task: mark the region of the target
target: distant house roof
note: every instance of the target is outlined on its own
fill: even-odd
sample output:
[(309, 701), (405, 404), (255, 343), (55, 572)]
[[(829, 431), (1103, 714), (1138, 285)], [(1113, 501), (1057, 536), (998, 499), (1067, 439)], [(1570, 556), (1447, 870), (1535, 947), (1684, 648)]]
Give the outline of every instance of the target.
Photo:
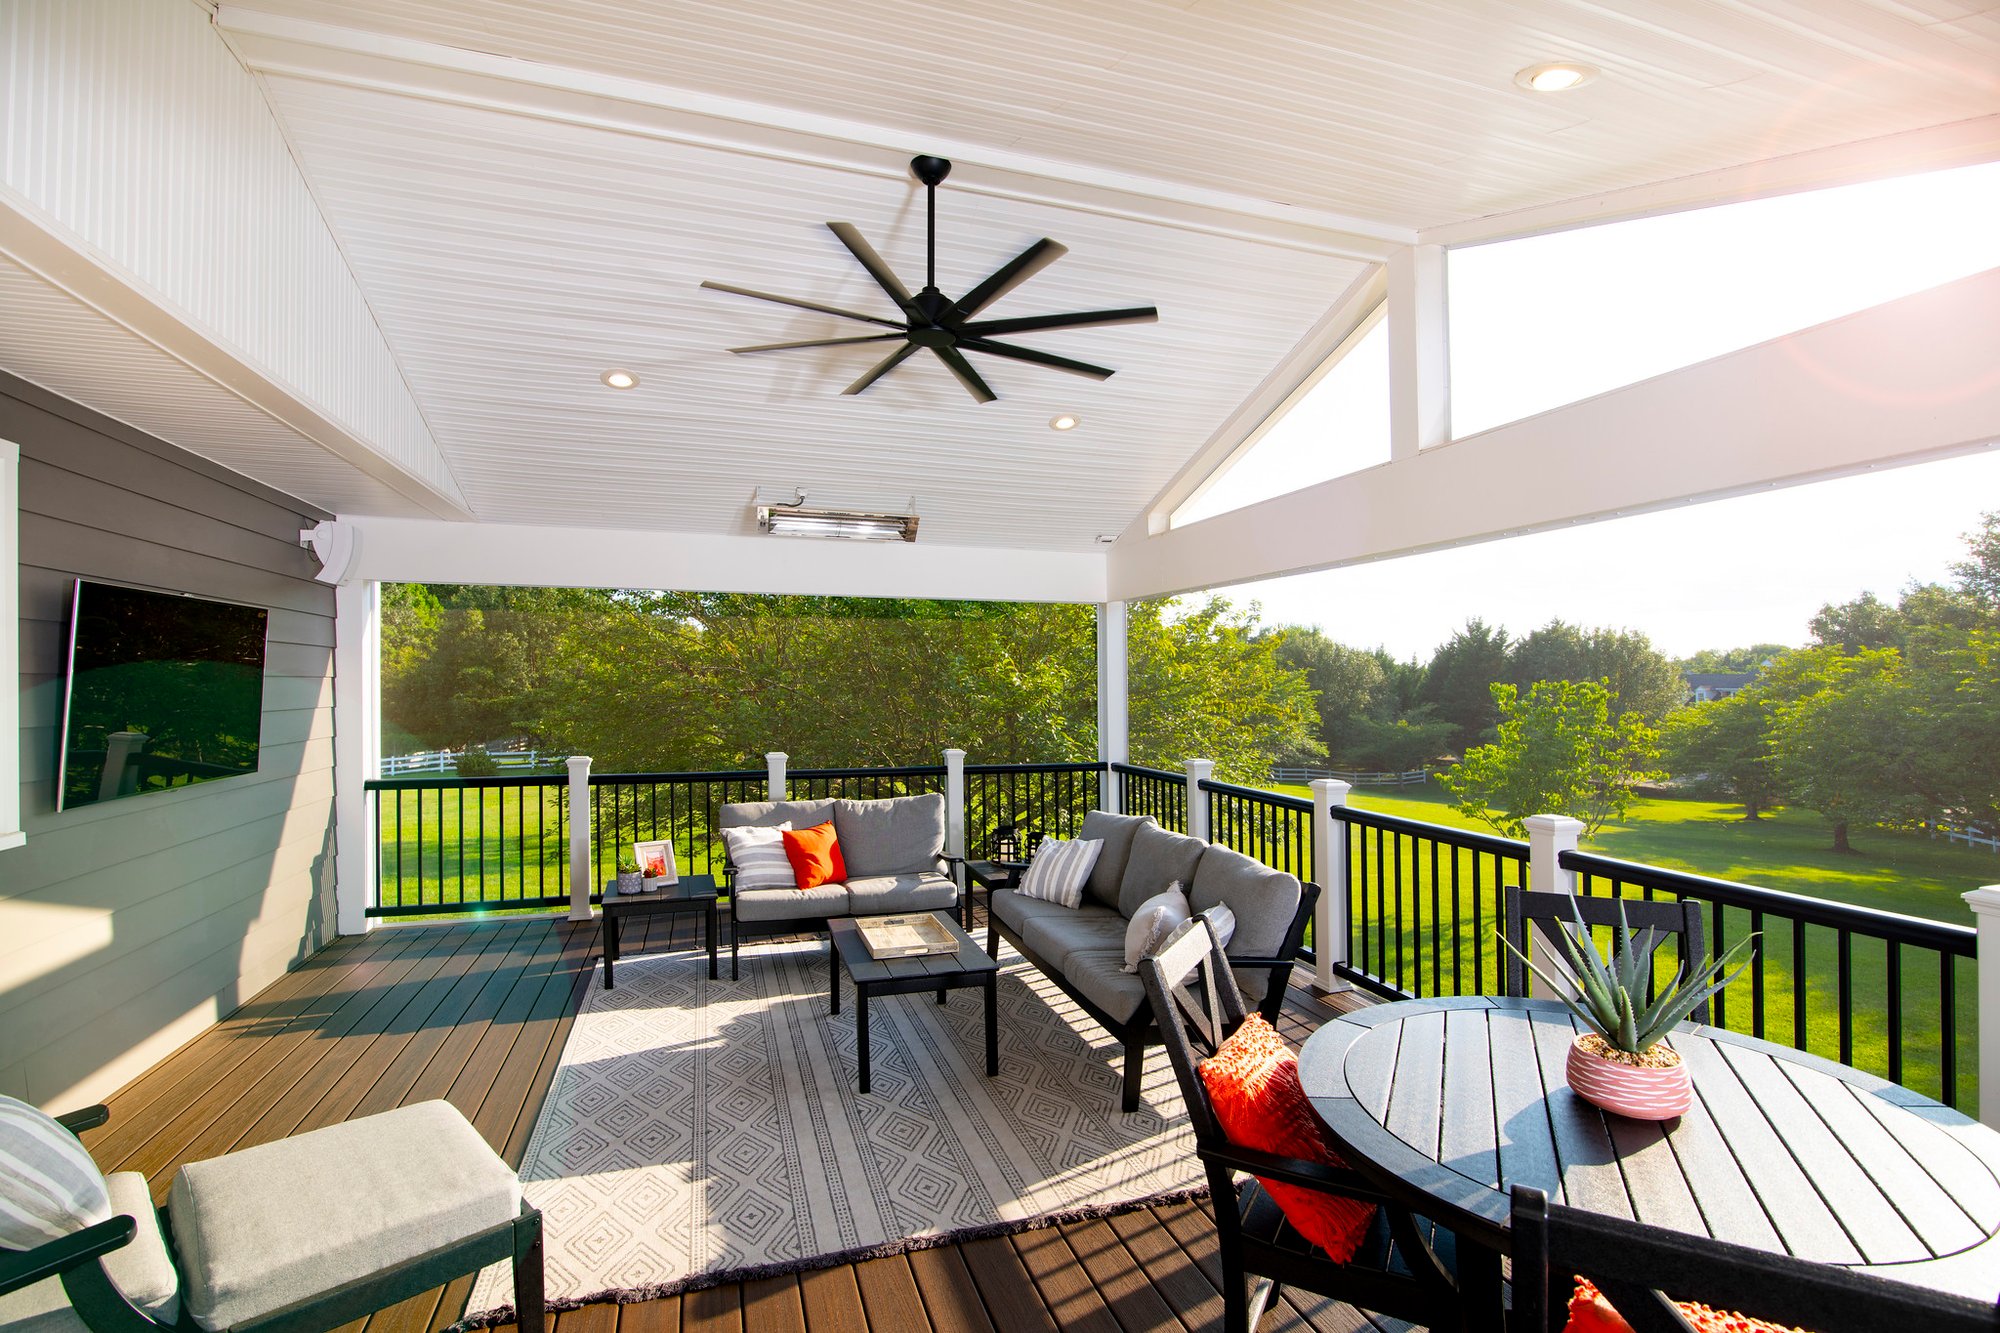
[(1683, 673), (1683, 679), (1690, 688), (1708, 688), (1741, 689), (1755, 680), (1757, 672), (1729, 672), (1725, 673)]

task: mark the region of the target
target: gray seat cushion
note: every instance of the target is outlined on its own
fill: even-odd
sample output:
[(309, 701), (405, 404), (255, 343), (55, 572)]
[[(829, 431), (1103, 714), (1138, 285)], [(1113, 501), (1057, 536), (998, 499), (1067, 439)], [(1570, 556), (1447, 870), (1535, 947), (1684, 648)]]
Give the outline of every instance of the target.
[(951, 879), (933, 872), (850, 878), (847, 885), (850, 912), (856, 916), (911, 911), (940, 911), (955, 908), (958, 900), (957, 887)]
[(1050, 915), (1072, 916), (1077, 909), (1066, 908), (1049, 900), (1027, 897), (1017, 890), (1001, 889), (992, 892), (990, 909), (1001, 922), (1018, 935), (1023, 934), (1028, 923), (1033, 920)]
[(1300, 903), (1303, 888), (1296, 876), (1264, 866), (1259, 862), (1231, 849), (1210, 845), (1195, 870), (1189, 894), (1191, 906), (1198, 913), (1218, 903), (1225, 903), (1236, 916), (1236, 928), (1227, 950), (1231, 956), (1272, 957), (1279, 951)]
[(795, 830), (801, 830), (829, 822), (833, 818), (834, 800), (826, 800), (733, 803), (720, 806), (718, 813), (718, 828), (751, 827), (772, 827), (789, 821)]
[(1079, 840), (1097, 840), (1103, 844), (1086, 885), (1087, 895), (1102, 905), (1116, 909), (1119, 905), (1120, 889), (1136, 831), (1143, 824), (1156, 824), (1151, 816), (1128, 816), (1093, 810), (1086, 814), (1078, 834)]
[(437, 1100), (351, 1121), (182, 1167), (171, 1186), (170, 1209), (186, 1282), (183, 1297), (194, 1320), (208, 1330), (227, 1328), (513, 1221), (520, 1211), (521, 1191), (516, 1176), (453, 1106)]
[(875, 800), (834, 800), (833, 819), (849, 879), (935, 871), (945, 838), (945, 798), (940, 794), (934, 793)]
[[(177, 1281), (144, 1175), (123, 1171), (109, 1176), (106, 1183), (113, 1215), (126, 1214), (135, 1218), (136, 1229), (133, 1241), (103, 1257), (105, 1271), (126, 1299), (153, 1318), (171, 1324), (179, 1318), (180, 1306)], [(58, 1277), (0, 1296), (0, 1328), (9, 1333), (88, 1333), (87, 1328), (71, 1307)]]
[(1126, 921), (1110, 908), (1092, 905), (1063, 910), (1059, 913), (1041, 914), (1027, 922), (1021, 933), (1027, 948), (1049, 965), (1068, 973), (1070, 956), (1078, 950), (1118, 949), (1122, 968)]
[(746, 922), (756, 922), (801, 919), (824, 919), (848, 915), (848, 893), (845, 884), (824, 884), (803, 891), (794, 887), (745, 890), (735, 895), (734, 915), (736, 919)]
[(1206, 845), (1197, 839), (1169, 832), (1149, 823), (1134, 830), (1128, 862), (1121, 883), (1117, 907), (1121, 915), (1129, 919), (1146, 900), (1157, 895), (1176, 882), (1191, 892), (1191, 881)]
[(1116, 1022), (1124, 1024), (1148, 1004), (1143, 983), (1139, 975), (1123, 973), (1124, 954), (1121, 942), (1117, 948), (1073, 951), (1064, 967), (1064, 975), (1073, 987)]

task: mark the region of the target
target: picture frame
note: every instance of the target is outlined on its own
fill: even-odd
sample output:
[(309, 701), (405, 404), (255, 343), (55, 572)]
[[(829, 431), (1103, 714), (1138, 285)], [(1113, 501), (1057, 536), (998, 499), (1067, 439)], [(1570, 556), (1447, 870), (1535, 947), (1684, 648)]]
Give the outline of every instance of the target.
[(646, 892), (650, 892), (659, 888), (677, 883), (679, 878), (674, 850), (671, 841), (655, 841), (637, 842), (632, 845), (634, 858), (639, 864)]

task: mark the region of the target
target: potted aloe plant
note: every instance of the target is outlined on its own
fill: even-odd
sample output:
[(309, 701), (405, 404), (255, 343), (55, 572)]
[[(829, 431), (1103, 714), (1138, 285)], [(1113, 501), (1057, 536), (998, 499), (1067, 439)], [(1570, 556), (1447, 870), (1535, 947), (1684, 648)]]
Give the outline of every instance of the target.
[(1662, 1039), (1706, 999), (1723, 989), (1748, 966), (1747, 960), (1728, 973), (1729, 966), (1754, 947), (1755, 934), (1745, 937), (1718, 959), (1707, 956), (1691, 967), (1684, 961), (1671, 984), (1649, 1003), (1646, 996), (1652, 953), (1649, 940), (1636, 949), (1621, 900), (1612, 955), (1608, 960), (1600, 954), (1574, 901), (1575, 927), (1564, 926), (1557, 937), (1575, 975), (1574, 988), (1550, 977), (1502, 934), (1502, 941), (1590, 1030), (1574, 1038), (1566, 1062), (1566, 1078), (1574, 1093), (1607, 1111), (1637, 1119), (1665, 1120), (1682, 1115), (1692, 1103), (1691, 1081), (1682, 1057)]
[(621, 894), (637, 894), (643, 892), (645, 885), (640, 866), (636, 858), (629, 856), (619, 857), (617, 865), (618, 871), (616, 885), (617, 891)]

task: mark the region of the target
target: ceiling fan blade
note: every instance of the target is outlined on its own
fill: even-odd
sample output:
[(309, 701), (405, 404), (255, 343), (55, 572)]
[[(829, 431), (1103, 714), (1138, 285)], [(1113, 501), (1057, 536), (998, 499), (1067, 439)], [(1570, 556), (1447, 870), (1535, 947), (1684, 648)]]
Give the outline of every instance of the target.
[(1108, 379), (1116, 371), (1029, 348), (978, 338), (961, 338), (959, 346), (966, 349), (1030, 363), (1100, 380)]
[(913, 297), (894, 272), (852, 224), (841, 222), (830, 222), (826, 224), (898, 306), (907, 312), (913, 308)]
[(973, 397), (981, 403), (995, 401), (997, 396), (958, 350), (950, 347), (936, 347), (932, 349)]
[(956, 302), (945, 314), (942, 322), (957, 326), (1067, 253), (1067, 247), (1044, 237), (1006, 263)]
[(1033, 316), (968, 323), (962, 326), (961, 333), (984, 337), (1065, 328), (1076, 328), (1154, 322), (1158, 319), (1157, 307), (1143, 307)]
[(855, 395), (862, 392), (917, 351), (919, 345), (907, 342), (903, 347), (897, 349), (842, 391), (843, 395)]
[(904, 335), (897, 333), (887, 333), (879, 335), (866, 335), (854, 337), (812, 340), (731, 348), (727, 350), (735, 354), (745, 354), (873, 343), (900, 339)]
[(904, 325), (894, 321), (802, 300), (770, 294), (712, 281), (702, 281), (701, 287), (828, 314), (848, 319), (900, 330)]

